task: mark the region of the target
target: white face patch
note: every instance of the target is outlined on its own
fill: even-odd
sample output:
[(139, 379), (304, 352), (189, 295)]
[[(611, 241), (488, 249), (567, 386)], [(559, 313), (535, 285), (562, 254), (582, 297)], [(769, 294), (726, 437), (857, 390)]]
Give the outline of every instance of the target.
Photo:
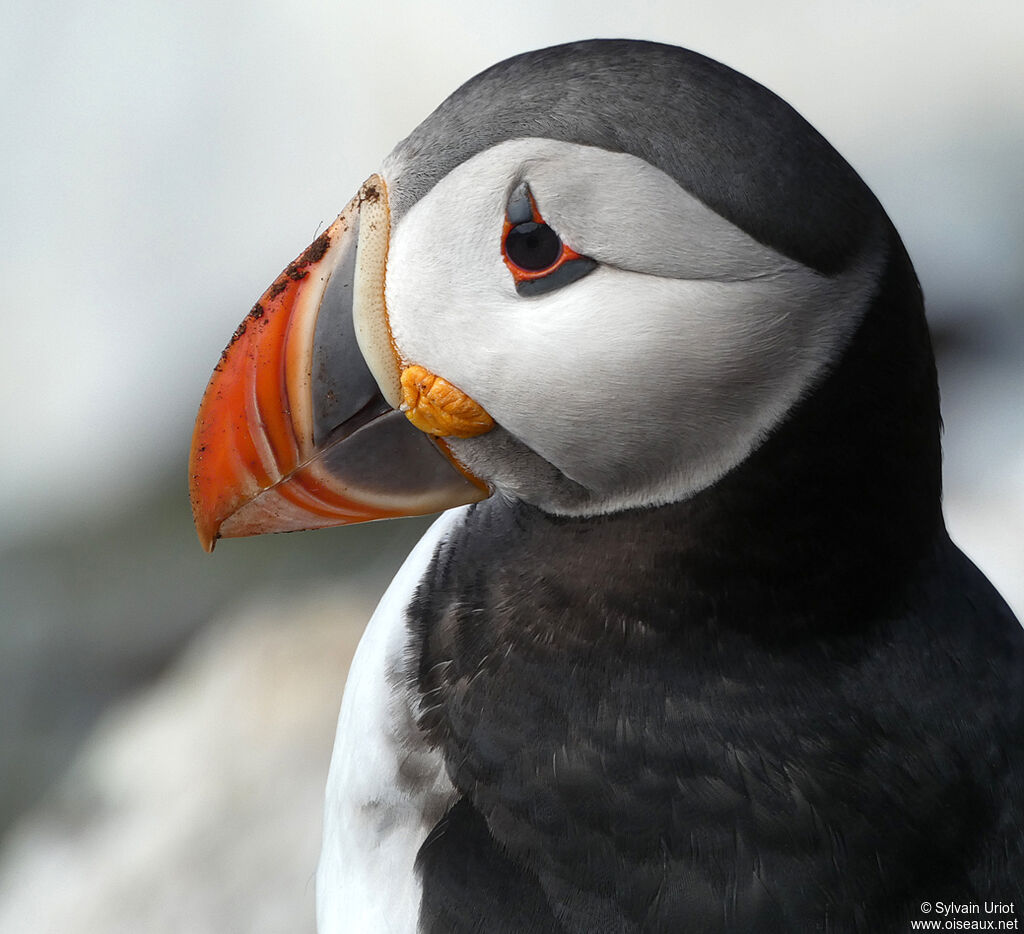
[[(829, 361), (836, 359), (868, 304), (881, 260), (881, 245), (868, 250), (846, 274), (828, 278), (769, 249), (706, 207), (666, 174), (634, 156), (546, 139), (519, 139), (496, 145), (455, 168), (394, 226), (387, 268), (386, 299), (392, 334), (404, 358), (437, 373), (478, 401), (507, 432), (592, 494), (590, 513), (679, 500), (709, 485), (742, 460), (784, 416)], [(525, 180), (543, 217), (569, 247), (601, 264), (590, 276), (536, 297), (519, 296), (500, 249), (508, 193)], [(454, 449), (472, 471), (487, 462), (487, 435), (459, 442)], [(479, 475), (501, 487), (505, 481), (492, 465)], [(534, 502), (558, 512), (558, 503)], [(512, 479), (518, 495), (529, 497)]]

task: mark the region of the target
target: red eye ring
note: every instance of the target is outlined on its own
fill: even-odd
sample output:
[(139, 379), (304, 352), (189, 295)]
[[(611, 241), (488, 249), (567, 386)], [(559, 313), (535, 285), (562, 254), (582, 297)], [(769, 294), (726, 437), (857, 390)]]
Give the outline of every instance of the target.
[[(528, 222), (513, 224), (506, 215), (503, 226), (502, 241), (502, 250), (503, 258), (517, 285), (523, 282), (542, 279), (550, 275), (569, 261), (581, 259), (581, 255), (567, 246), (544, 220), (538, 209), (531, 193), (529, 195), (532, 219)], [(526, 227), (532, 228), (527, 236), (536, 240), (536, 233), (544, 231), (549, 232), (545, 237), (541, 249), (551, 247), (551, 238), (554, 238), (554, 245), (557, 250), (552, 261), (538, 268), (527, 268), (514, 260), (510, 255), (509, 238), (513, 232)], [(516, 248), (512, 252), (522, 252), (522, 248)]]

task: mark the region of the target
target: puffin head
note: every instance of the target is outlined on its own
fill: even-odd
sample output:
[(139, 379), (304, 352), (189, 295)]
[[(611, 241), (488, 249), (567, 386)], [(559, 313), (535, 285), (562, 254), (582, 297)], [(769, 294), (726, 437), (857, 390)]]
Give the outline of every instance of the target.
[(193, 508), (200, 538), (208, 550), (219, 537), (301, 529), (432, 512), (496, 495), (519, 499), (555, 515), (582, 516), (683, 501), (708, 488), (750, 457), (841, 360), (878, 292), (898, 240), (877, 201), (849, 165), (789, 106), (765, 88), (717, 62), (679, 48), (635, 41), (589, 41), (527, 53), (500, 63), (464, 84), (399, 145), (333, 223), (268, 289), (233, 336), (210, 382), (196, 423), (190, 467)]

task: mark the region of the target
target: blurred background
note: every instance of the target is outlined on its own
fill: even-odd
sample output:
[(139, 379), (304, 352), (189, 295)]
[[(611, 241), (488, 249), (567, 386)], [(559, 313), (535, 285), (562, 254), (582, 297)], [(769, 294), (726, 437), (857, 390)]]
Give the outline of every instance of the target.
[(310, 932), (322, 792), (348, 659), (372, 605), (426, 522), (409, 521), (223, 543), (212, 558), (202, 554), (191, 526), (184, 476), (192, 419), (219, 350), (266, 284), (328, 224), (389, 150), (461, 82), (501, 58), (535, 47), (595, 36), (644, 37), (692, 47), (748, 73), (789, 100), (843, 153), (876, 192), (904, 237), (926, 291), (944, 397), (947, 514), (952, 534), (1022, 615), (1024, 600), (1024, 10), (1019, 0), (979, 2), (688, 2), (488, 3), (316, 2), (7, 0), (0, 12), (0, 178), (0, 309), (0, 712), (0, 932)]

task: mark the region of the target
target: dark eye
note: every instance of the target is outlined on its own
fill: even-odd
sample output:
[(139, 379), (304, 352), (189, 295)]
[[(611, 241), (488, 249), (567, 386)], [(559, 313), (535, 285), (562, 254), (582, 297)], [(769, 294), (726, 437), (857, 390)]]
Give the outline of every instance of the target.
[(502, 245), (505, 262), (513, 277), (517, 292), (522, 296), (534, 296), (558, 289), (585, 276), (598, 265), (594, 260), (578, 253), (564, 243), (552, 227), (546, 223), (540, 213), (527, 185), (523, 182), (511, 194), (507, 205)]
[(538, 272), (553, 266), (562, 255), (562, 241), (547, 223), (528, 222), (518, 224), (510, 229), (505, 240), (505, 249), (508, 259), (522, 270), (529, 272)]

